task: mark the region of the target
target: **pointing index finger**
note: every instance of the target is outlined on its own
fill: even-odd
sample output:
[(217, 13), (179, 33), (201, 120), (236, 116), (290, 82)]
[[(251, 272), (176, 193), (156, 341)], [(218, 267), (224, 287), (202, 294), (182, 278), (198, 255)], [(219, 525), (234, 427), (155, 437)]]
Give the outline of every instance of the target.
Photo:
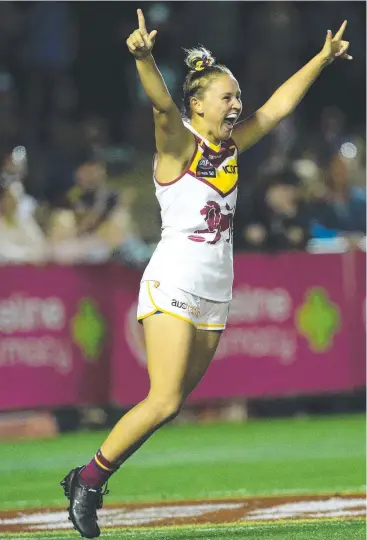
[(142, 34), (143, 35), (147, 34), (147, 32), (145, 24), (145, 19), (143, 13), (141, 9), (138, 9), (137, 11), (139, 27), (139, 30)]
[(344, 33), (345, 29), (347, 25), (347, 20), (345, 20), (342, 24), (340, 28), (336, 34), (335, 33), (335, 38), (337, 39), (341, 39)]

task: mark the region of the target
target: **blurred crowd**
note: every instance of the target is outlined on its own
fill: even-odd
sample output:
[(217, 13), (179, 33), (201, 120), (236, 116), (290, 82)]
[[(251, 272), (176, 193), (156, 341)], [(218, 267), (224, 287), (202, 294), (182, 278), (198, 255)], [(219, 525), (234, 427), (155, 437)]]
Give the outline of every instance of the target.
[[(97, 263), (112, 259), (141, 268), (146, 264), (160, 236), (160, 219), (151, 176), (151, 162), (154, 138), (151, 109), (138, 81), (134, 64), (125, 47), (125, 39), (136, 26), (136, 2), (103, 3), (45, 2), (4, 2), (0, 3), (0, 263)], [(212, 2), (208, 13), (207, 2), (146, 2), (144, 7), (148, 25), (159, 30), (155, 56), (175, 101), (180, 102), (184, 69), (182, 48), (201, 42), (233, 70), (243, 89), (244, 116), (250, 114), (265, 101), (278, 86), (321, 48), (327, 29), (347, 18), (354, 62), (332, 67), (316, 83), (295, 114), (283, 121), (273, 133), (240, 157), (240, 189), (235, 221), (234, 248), (240, 251), (272, 252), (286, 250), (344, 250), (354, 246), (364, 247), (366, 230), (365, 137), (365, 3), (313, 2), (275, 2)]]
[[(269, 158), (255, 173), (256, 181), (244, 188), (240, 195), (237, 211), (235, 242), (236, 249), (250, 251), (308, 250), (330, 250), (343, 251), (358, 246), (365, 250), (366, 220), (366, 188), (365, 139), (362, 134), (346, 132), (345, 117), (338, 107), (326, 107), (321, 114), (320, 126), (313, 132), (304, 133), (293, 126), (291, 118), (287, 120), (273, 133), (273, 148), (269, 154)], [(285, 151), (285, 137), (290, 141), (289, 148)]]

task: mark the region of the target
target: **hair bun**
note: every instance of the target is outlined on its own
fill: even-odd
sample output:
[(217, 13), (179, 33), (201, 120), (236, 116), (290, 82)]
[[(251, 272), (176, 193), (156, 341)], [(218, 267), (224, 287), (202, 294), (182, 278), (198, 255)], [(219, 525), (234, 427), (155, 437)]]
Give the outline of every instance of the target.
[(215, 59), (210, 51), (201, 46), (197, 48), (188, 49), (184, 49), (186, 53), (185, 63), (191, 71), (201, 71), (211, 66), (215, 65)]

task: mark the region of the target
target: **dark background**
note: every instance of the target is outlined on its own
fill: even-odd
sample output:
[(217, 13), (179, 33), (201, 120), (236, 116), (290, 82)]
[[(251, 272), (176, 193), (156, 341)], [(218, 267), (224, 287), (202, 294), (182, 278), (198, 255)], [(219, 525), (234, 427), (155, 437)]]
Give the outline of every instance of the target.
[[(129, 94), (129, 72), (134, 62), (125, 45), (126, 38), (137, 26), (136, 8), (141, 7), (146, 14), (148, 30), (158, 26), (158, 35), (154, 52), (158, 65), (171, 57), (180, 76), (184, 76), (183, 54), (182, 47), (190, 47), (202, 41), (201, 33), (194, 31), (201, 26), (208, 27), (213, 13), (213, 3), (205, 2), (67, 2), (69, 15), (75, 27), (77, 45), (75, 59), (71, 64), (71, 71), (77, 90), (77, 103), (73, 113), (77, 119), (93, 112), (108, 119), (112, 137), (116, 140), (128, 140), (130, 127), (125, 123), (124, 116), (129, 110), (133, 99)], [(286, 2), (297, 13), (298, 21), (294, 26), (295, 34), (292, 54), (297, 69), (321, 49), (328, 27), (335, 33), (344, 19), (349, 19), (345, 38), (351, 41), (351, 53), (354, 57), (354, 62), (341, 66), (334, 63), (310, 91), (306, 102), (300, 105), (299, 112), (307, 124), (316, 125), (324, 105), (339, 105), (346, 114), (349, 123), (364, 129), (365, 115), (365, 30), (366, 8), (365, 2)], [(252, 38), (251, 31), (255, 20), (261, 17), (267, 4), (283, 4), (279, 2), (217, 2), (225, 5), (226, 10), (236, 9), (237, 28), (229, 27), (227, 32), (235, 34), (235, 43), (231, 57), (224, 59), (240, 81), (244, 95), (245, 113), (257, 107), (269, 96), (257, 91), (257, 99), (246, 100), (246, 88), (249, 83), (256, 85), (256, 74), (252, 74), (249, 59), (262, 49), (276, 63), (284, 66), (283, 72), (288, 76), (293, 73), (292, 65), (286, 66), (287, 59), (272, 56), (272, 34)], [(149, 11), (153, 4), (166, 5), (170, 11), (166, 25), (155, 25), (150, 23)], [(189, 20), (184, 18), (189, 4), (201, 4), (199, 12), (200, 24), (192, 28)], [(35, 2), (16, 2), (16, 6), (26, 18)], [(267, 85), (269, 91), (274, 90), (282, 81), (273, 76)], [(222, 46), (219, 39), (213, 52), (219, 61), (223, 60), (221, 53)], [(16, 61), (12, 64), (16, 71)]]

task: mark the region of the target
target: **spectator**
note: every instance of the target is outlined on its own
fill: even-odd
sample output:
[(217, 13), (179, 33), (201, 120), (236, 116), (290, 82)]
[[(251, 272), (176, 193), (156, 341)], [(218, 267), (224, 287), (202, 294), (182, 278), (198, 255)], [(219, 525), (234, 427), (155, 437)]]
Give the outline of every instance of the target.
[(337, 216), (337, 229), (345, 233), (357, 232), (366, 234), (366, 191), (362, 188), (351, 185), (348, 172), (347, 160), (340, 152), (331, 157), (327, 171), (328, 199)]
[(308, 206), (310, 221), (310, 236), (313, 238), (331, 239), (337, 236), (336, 225), (337, 227), (337, 217), (333, 208), (327, 200), (327, 187), (323, 177), (323, 172), (318, 166), (316, 162), (306, 152), (303, 159), (296, 160), (293, 164), (293, 170), (301, 180), (301, 186), (302, 198)]
[[(51, 215), (49, 223), (48, 234), (53, 260), (60, 264), (96, 263), (103, 262), (109, 259), (111, 255), (111, 245), (106, 238), (102, 237), (96, 233), (86, 233), (80, 236), (78, 235), (77, 222), (75, 214), (72, 210), (60, 209), (54, 211)], [(118, 241), (122, 240), (118, 237)]]
[(134, 189), (125, 189), (123, 203), (117, 193), (107, 187), (106, 169), (104, 163), (94, 153), (84, 156), (76, 170), (75, 177), (76, 182), (66, 195), (68, 210), (55, 210), (51, 216), (48, 234), (53, 247), (53, 252), (57, 261), (66, 263), (89, 262), (100, 262), (109, 259), (114, 253), (117, 260), (124, 260), (135, 265), (136, 260), (140, 263), (145, 253), (146, 245), (139, 239), (132, 217), (132, 207), (136, 194)]
[(62, 264), (93, 263), (106, 261), (113, 257), (118, 260), (137, 266), (143, 257), (143, 262), (147, 262), (151, 252), (144, 258), (146, 246), (132, 230), (129, 212), (119, 203), (97, 227), (92, 230), (81, 233), (78, 232), (77, 218), (73, 210), (58, 209), (52, 213), (49, 224), (48, 235), (52, 248), (53, 259)]
[[(366, 204), (365, 197), (365, 190), (351, 184), (351, 170), (355, 171), (350, 165), (351, 159), (345, 158), (341, 152), (336, 152), (329, 160), (329, 165), (325, 171), (319, 168), (314, 160), (308, 158), (300, 159), (294, 162), (293, 167), (295, 171), (302, 179), (302, 194), (309, 207), (311, 226), (310, 233), (313, 238), (324, 239), (330, 239), (338, 236), (356, 232), (364, 233), (366, 224), (365, 213)], [(356, 146), (347, 142), (348, 146), (342, 145), (342, 151), (346, 154), (353, 151), (357, 152)], [(358, 174), (353, 175), (358, 178)]]
[(0, 261), (10, 263), (34, 263), (45, 262), (49, 257), (49, 251), (46, 239), (42, 231), (35, 220), (31, 215), (20, 217), (18, 207), (19, 201), (10, 188), (0, 186)]
[(30, 216), (34, 216), (35, 211), (37, 207), (37, 203), (34, 197), (26, 193), (25, 186), (28, 170), (26, 149), (22, 146), (17, 146), (6, 151), (1, 164), (0, 181), (4, 186), (9, 188), (13, 194), (18, 199), (17, 210), (20, 219), (26, 219)]
[(68, 204), (75, 214), (77, 221), (78, 234), (89, 233), (96, 230), (111, 212), (118, 204), (118, 194), (114, 191), (109, 189), (106, 184), (107, 180), (106, 167), (103, 161), (94, 153), (90, 153), (81, 159), (75, 173), (75, 185), (67, 192), (67, 200)]
[(269, 177), (254, 189), (253, 195), (248, 198), (242, 211), (237, 212), (240, 217), (237, 221), (236, 227), (238, 232), (234, 235), (236, 240), (235, 248), (253, 251), (265, 251), (302, 250), (306, 247), (309, 237), (309, 219), (307, 207), (302, 201), (299, 178), (289, 170)]

